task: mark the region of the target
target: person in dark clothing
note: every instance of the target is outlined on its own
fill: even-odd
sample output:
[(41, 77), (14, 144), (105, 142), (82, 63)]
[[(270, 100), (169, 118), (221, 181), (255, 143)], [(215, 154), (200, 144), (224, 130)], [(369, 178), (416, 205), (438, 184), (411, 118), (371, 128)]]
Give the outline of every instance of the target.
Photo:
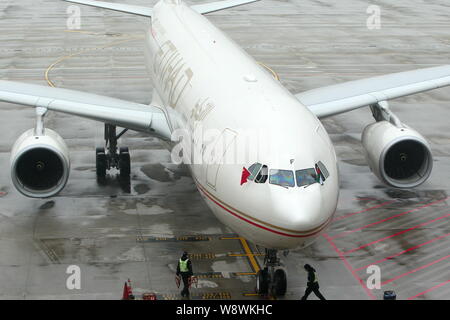
[(305, 269), (308, 273), (308, 278), (307, 287), (305, 291), (305, 293), (301, 300), (307, 300), (307, 299), (311, 292), (315, 292), (313, 293), (321, 300), (326, 300), (319, 290), (319, 286), (317, 274), (315, 269), (308, 264), (305, 264), (304, 267)]
[(184, 288), (181, 292), (181, 296), (184, 297), (189, 297), (190, 293), (189, 292), (189, 280), (193, 275), (192, 263), (191, 262), (188, 257), (188, 253), (185, 251), (180, 259), (178, 263), (176, 276), (181, 276), (181, 277), (183, 281)]

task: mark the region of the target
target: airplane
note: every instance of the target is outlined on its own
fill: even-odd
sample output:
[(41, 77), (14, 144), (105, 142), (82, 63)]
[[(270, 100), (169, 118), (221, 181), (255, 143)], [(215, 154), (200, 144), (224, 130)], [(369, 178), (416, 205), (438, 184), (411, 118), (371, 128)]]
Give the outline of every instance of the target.
[[(266, 249), (264, 267), (256, 276), (257, 293), (285, 295), (287, 286), (287, 275), (278, 256), (278, 251), (307, 247), (330, 225), (337, 207), (339, 192), (339, 176), (336, 154), (321, 119), (368, 106), (375, 120), (362, 131), (362, 142), (370, 169), (386, 185), (397, 188), (413, 188), (427, 180), (431, 173), (433, 162), (430, 146), (421, 134), (401, 122), (388, 106), (390, 100), (450, 85), (450, 65), (416, 70), (352, 81), (292, 94), (272, 74), (205, 18), (205, 14), (254, 2), (259, 0), (227, 0), (190, 6), (180, 0), (161, 0), (152, 8), (124, 4), (84, 0), (63, 0), (69, 2), (123, 12), (149, 18), (145, 39), (146, 64), (154, 86), (152, 102), (148, 105), (72, 90), (6, 81), (0, 81), (0, 101), (35, 107), (37, 125), (20, 136), (11, 150), (11, 178), (16, 189), (27, 197), (44, 198), (55, 196), (63, 189), (69, 177), (70, 167), (69, 151), (62, 137), (44, 125), (44, 118), (49, 110), (103, 122), (105, 126), (105, 147), (96, 148), (96, 175), (101, 180), (111, 168), (119, 169), (121, 178), (130, 176), (130, 153), (127, 147), (118, 147), (118, 139), (128, 130), (143, 132), (165, 141), (188, 166), (199, 192), (217, 218), (241, 236)], [(251, 161), (224, 162), (224, 157), (236, 149), (242, 130), (255, 131), (263, 129), (268, 135), (257, 143), (270, 145), (269, 151), (258, 151)], [(194, 131), (201, 127), (204, 132), (215, 131), (216, 135), (208, 140), (196, 137)], [(193, 154), (199, 154), (204, 161), (192, 161)], [(188, 135), (174, 136), (180, 130)], [(118, 135), (116, 127), (125, 128)], [(187, 152), (193, 147), (197, 152)]]

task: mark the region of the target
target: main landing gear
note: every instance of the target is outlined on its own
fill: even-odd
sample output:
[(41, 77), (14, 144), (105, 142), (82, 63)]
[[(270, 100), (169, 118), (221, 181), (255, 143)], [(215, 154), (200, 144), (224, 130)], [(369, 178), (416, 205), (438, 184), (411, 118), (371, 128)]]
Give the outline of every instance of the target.
[(266, 255), (265, 253), (264, 263), (265, 267), (257, 273), (256, 286), (256, 292), (261, 295), (284, 296), (286, 292), (287, 286), (287, 278), (285, 269), (281, 266), (280, 260), (277, 256), (277, 250), (271, 249), (266, 249)]
[(96, 149), (96, 168), (97, 180), (104, 181), (106, 177), (106, 172), (112, 168), (115, 168), (120, 171), (120, 178), (123, 180), (129, 179), (130, 175), (130, 156), (128, 147), (121, 147), (118, 151), (117, 143), (118, 139), (129, 129), (123, 129), (117, 136), (116, 131), (116, 126), (108, 124), (105, 124), (105, 134), (106, 148), (100, 147)]

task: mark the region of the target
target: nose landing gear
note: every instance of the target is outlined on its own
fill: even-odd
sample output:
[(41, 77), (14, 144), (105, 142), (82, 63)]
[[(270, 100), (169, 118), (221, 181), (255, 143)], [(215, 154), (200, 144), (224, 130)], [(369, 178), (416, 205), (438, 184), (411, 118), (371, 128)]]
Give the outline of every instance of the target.
[(104, 180), (106, 176), (106, 171), (112, 168), (117, 168), (120, 172), (120, 179), (129, 179), (131, 166), (130, 163), (130, 158), (129, 149), (126, 147), (121, 147), (118, 153), (117, 140), (129, 129), (125, 129), (117, 135), (116, 132), (116, 126), (108, 124), (105, 124), (105, 134), (106, 148), (101, 147), (96, 149), (96, 172), (98, 180)]
[(261, 295), (284, 296), (286, 292), (287, 286), (287, 278), (285, 269), (281, 266), (280, 260), (277, 256), (277, 250), (271, 249), (266, 249), (266, 255), (265, 253), (264, 263), (265, 267), (257, 273), (256, 282), (256, 292)]

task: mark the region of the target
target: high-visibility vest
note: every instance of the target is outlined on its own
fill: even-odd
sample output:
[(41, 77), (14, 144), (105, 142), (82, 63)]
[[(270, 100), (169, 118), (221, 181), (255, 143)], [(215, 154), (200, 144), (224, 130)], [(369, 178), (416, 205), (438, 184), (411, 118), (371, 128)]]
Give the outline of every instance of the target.
[(314, 279), (313, 283), (314, 283), (318, 282), (318, 276), (316, 272), (314, 272)]
[(187, 272), (189, 271), (188, 266), (188, 261), (189, 261), (188, 259), (184, 260), (179, 259), (181, 260), (179, 260), (180, 272)]

